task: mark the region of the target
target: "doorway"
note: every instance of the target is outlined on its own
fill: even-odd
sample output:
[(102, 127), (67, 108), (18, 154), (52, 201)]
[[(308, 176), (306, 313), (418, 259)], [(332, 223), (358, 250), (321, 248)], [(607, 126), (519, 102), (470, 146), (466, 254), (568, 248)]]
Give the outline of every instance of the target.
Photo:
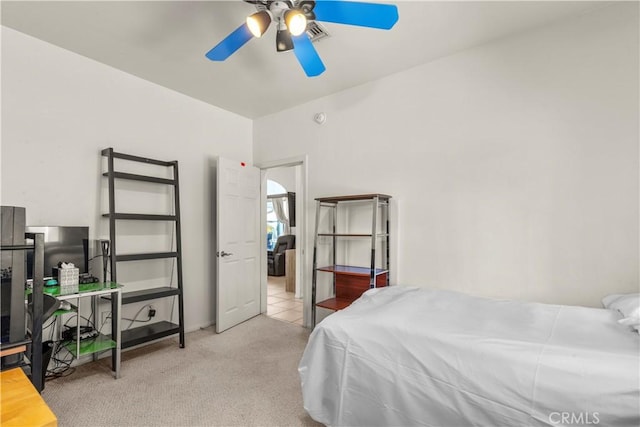
[(301, 326), (307, 326), (308, 310), (305, 310), (303, 301), (306, 272), (305, 252), (306, 218), (305, 198), (306, 188), (306, 156), (297, 158), (281, 160), (259, 165), (261, 172), (262, 219), (263, 229), (262, 247), (264, 253), (261, 283), (261, 312), (269, 317)]

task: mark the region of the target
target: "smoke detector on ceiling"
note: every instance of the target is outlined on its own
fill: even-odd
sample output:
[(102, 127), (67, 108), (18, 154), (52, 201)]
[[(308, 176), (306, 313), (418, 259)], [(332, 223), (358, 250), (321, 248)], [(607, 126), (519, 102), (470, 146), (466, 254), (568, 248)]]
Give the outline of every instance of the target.
[(313, 118), (316, 123), (320, 125), (324, 124), (326, 121), (326, 113), (322, 112), (318, 112), (320, 113), (316, 113)]

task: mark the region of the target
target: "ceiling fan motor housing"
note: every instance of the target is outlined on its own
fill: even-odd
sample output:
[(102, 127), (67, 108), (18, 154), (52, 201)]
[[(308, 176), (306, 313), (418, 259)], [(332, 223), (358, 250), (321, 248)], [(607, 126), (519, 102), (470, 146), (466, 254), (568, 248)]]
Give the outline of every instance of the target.
[(292, 9), (291, 3), (287, 1), (274, 1), (269, 4), (269, 10), (274, 18), (279, 22), (283, 21), (284, 13)]
[(284, 14), (290, 10), (298, 10), (303, 13), (308, 20), (314, 20), (316, 15), (312, 12), (315, 6), (315, 1), (311, 0), (303, 0), (297, 3), (287, 0), (276, 0), (272, 1), (270, 0), (264, 3), (255, 3), (257, 11), (268, 10), (275, 21), (280, 22), (284, 20)]

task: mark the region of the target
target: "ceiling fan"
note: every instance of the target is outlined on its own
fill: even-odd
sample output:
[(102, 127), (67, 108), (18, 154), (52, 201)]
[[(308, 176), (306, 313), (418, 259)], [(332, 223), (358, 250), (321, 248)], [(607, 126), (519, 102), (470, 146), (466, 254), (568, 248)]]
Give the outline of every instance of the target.
[(398, 20), (398, 11), (395, 5), (334, 0), (243, 0), (254, 5), (258, 11), (247, 17), (246, 21), (208, 52), (205, 57), (213, 61), (224, 61), (254, 37), (262, 37), (273, 20), (277, 27), (276, 48), (278, 52), (293, 50), (298, 61), (308, 77), (318, 76), (325, 71), (325, 67), (306, 32), (308, 22), (315, 20), (334, 23), (390, 30)]

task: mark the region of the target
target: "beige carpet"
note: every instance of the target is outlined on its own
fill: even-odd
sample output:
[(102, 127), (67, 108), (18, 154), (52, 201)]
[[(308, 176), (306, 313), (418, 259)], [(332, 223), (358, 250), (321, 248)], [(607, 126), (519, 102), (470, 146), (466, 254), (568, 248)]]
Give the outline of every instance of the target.
[(263, 316), (259, 316), (219, 335), (210, 329), (187, 334), (186, 349), (179, 349), (176, 339), (166, 340), (122, 354), (121, 379), (116, 380), (110, 375), (109, 358), (81, 366), (72, 375), (47, 382), (43, 397), (57, 416), (60, 426), (219, 426), (228, 425), (257, 426), (319, 426), (306, 413), (303, 407), (297, 366), (310, 333), (302, 327)]

